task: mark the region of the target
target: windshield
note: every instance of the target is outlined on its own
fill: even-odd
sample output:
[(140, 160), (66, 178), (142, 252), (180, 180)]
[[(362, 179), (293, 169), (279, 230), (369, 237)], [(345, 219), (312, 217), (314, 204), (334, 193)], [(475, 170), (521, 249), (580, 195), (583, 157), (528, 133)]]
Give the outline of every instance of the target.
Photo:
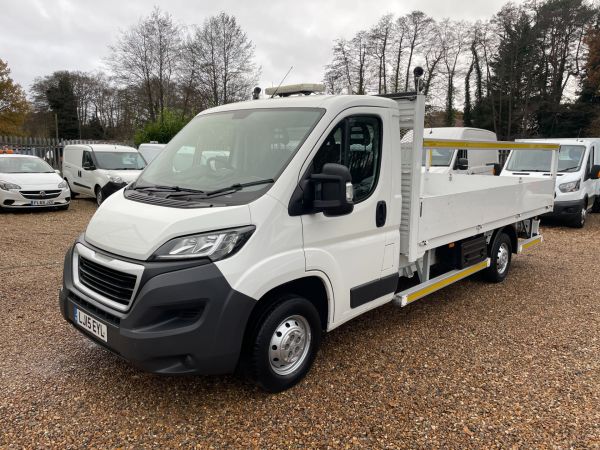
[[(166, 186), (197, 190), (208, 192), (229, 187), (235, 184), (243, 184), (276, 179), (286, 166), (323, 114), (324, 110), (311, 108), (267, 109), (241, 110), (197, 116), (178, 134), (167, 145), (142, 174), (135, 185), (135, 189), (150, 186)], [(269, 182), (243, 186), (245, 190), (254, 191), (265, 189)]]
[(450, 165), (455, 151), (455, 149), (431, 149), (423, 148), (422, 166), (426, 166), (427, 158), (430, 158), (430, 167), (446, 167)]
[[(512, 171), (550, 172), (553, 152), (542, 150), (513, 150), (506, 167), (507, 170)], [(575, 145), (561, 145), (559, 150), (558, 161), (558, 172), (578, 172), (585, 152), (585, 146)]]
[(51, 166), (41, 159), (34, 157), (2, 157), (0, 160), (0, 173), (53, 173), (54, 171)]
[(98, 167), (98, 168), (108, 170), (141, 170), (147, 165), (139, 152), (103, 152), (98, 151), (94, 153)]

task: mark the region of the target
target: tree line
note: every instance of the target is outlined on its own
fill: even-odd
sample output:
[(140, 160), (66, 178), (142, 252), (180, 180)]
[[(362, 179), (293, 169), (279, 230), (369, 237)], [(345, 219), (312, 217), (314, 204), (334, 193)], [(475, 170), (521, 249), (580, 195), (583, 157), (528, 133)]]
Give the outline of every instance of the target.
[[(324, 69), (323, 80), (330, 94), (383, 94), (413, 90), (413, 70), (418, 64), (424, 68), (423, 90), (428, 99), (427, 124), (433, 126), (475, 126), (495, 131), (500, 139), (600, 135), (600, 8), (586, 0), (530, 0), (520, 4), (508, 3), (488, 20), (473, 22), (433, 18), (418, 10), (401, 16), (386, 13), (377, 22), (352, 36), (334, 40), (331, 59)], [(8, 67), (0, 59), (0, 133), (36, 136), (54, 136), (56, 132), (63, 138), (106, 139), (167, 140), (195, 114), (204, 109), (222, 104), (248, 99), (260, 73), (256, 63), (254, 45), (233, 16), (223, 13), (207, 18), (201, 25), (185, 26), (178, 23), (168, 13), (155, 8), (149, 15), (118, 35), (109, 47), (104, 72), (59, 71), (36, 79), (31, 87), (28, 102), (23, 90), (10, 79)]]
[(399, 17), (389, 14), (383, 16), (371, 27), (360, 31), (349, 39), (337, 38), (332, 49), (333, 58), (325, 68), (324, 79), (330, 93), (381, 94), (413, 90), (412, 69), (419, 64), (425, 69), (423, 89), (428, 96), (429, 121), (436, 126), (475, 126), (495, 131), (500, 139), (537, 136), (558, 137), (599, 133), (598, 84), (600, 55), (599, 8), (584, 0), (535, 0), (520, 4), (508, 3), (488, 21), (469, 22), (446, 19), (437, 20), (418, 10)]
[(131, 139), (137, 130), (136, 141), (157, 138), (166, 141), (195, 114), (206, 108), (246, 99), (258, 80), (259, 69), (254, 61), (254, 45), (233, 16), (223, 13), (207, 18), (202, 25), (187, 27), (177, 23), (170, 14), (155, 8), (150, 15), (120, 34), (109, 47), (109, 55), (104, 62), (108, 70), (103, 72), (59, 71), (36, 79), (31, 88), (31, 104), (25, 127), (28, 133), (36, 136), (53, 135), (58, 128), (59, 137), (93, 139)]

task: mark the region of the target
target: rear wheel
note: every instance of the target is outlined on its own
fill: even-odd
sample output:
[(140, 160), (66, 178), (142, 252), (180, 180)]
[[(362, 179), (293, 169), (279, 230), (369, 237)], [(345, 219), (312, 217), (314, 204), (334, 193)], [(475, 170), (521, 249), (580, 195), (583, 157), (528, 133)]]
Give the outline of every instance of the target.
[(247, 336), (247, 340), (242, 358), (243, 373), (260, 387), (269, 392), (280, 392), (297, 384), (308, 372), (315, 358), (321, 340), (321, 324), (318, 312), (314, 305), (306, 299), (298, 296), (287, 295), (283, 296), (260, 316), (252, 332)]
[(97, 205), (100, 206), (104, 200), (103, 194), (101, 188), (98, 186), (96, 186), (95, 191), (95, 196)]
[(505, 233), (501, 232), (496, 238), (492, 245), (490, 256), (491, 260), (490, 267), (486, 269), (485, 276), (488, 281), (496, 283), (502, 282), (508, 274), (510, 267), (512, 256), (512, 245), (510, 237)]

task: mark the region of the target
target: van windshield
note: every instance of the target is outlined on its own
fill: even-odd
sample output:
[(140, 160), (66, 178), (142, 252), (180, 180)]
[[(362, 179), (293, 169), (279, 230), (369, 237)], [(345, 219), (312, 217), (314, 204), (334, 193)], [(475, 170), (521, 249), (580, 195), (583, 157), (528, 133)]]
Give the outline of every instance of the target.
[(451, 163), (455, 150), (456, 149), (431, 149), (423, 148), (422, 166), (426, 166), (427, 158), (430, 158), (430, 167), (448, 167)]
[(145, 161), (139, 152), (113, 152), (97, 151), (94, 153), (98, 167), (98, 168), (108, 170), (142, 170), (146, 165)]
[(168, 187), (187, 192), (191, 190), (200, 198), (202, 193), (214, 194), (221, 190), (230, 194), (233, 189), (255, 192), (266, 189), (282, 172), (323, 114), (325, 110), (312, 108), (280, 108), (276, 109), (252, 109), (231, 111), (197, 116), (173, 138), (141, 175), (133, 188), (139, 190), (155, 188), (155, 192)]
[[(506, 166), (506, 170), (513, 171), (542, 172), (550, 172), (553, 152), (544, 150), (513, 150)], [(585, 150), (585, 146), (579, 145), (561, 145), (559, 151), (557, 172), (577, 172), (581, 166)]]

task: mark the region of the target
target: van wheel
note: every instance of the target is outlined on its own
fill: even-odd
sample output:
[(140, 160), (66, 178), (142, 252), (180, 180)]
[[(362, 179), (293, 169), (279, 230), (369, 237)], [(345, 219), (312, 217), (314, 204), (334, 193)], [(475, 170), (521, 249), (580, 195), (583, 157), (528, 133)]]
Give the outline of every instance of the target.
[(313, 304), (305, 298), (293, 295), (287, 295), (281, 297), (277, 302), (264, 312), (257, 322), (252, 332), (248, 335), (244, 353), (242, 357), (242, 372), (252, 381), (263, 389), (273, 393), (282, 391), (295, 385), (307, 374), (314, 360), (320, 344), (321, 334), (321, 321), (317, 310)]
[(75, 199), (76, 198), (80, 195), (79, 194), (73, 191), (73, 190), (68, 180), (66, 178), (65, 180), (69, 188), (71, 194), (71, 198)]
[(98, 186), (96, 186), (95, 191), (95, 196), (97, 205), (100, 206), (104, 200), (101, 188)]
[(572, 227), (577, 228), (582, 228), (586, 225), (585, 224), (587, 216), (587, 202), (585, 199), (584, 202), (581, 206), (581, 210), (579, 214), (574, 218), (571, 224)]
[(485, 270), (485, 278), (489, 281), (495, 283), (502, 282), (508, 274), (510, 267), (512, 256), (512, 245), (510, 237), (505, 233), (500, 233), (495, 240), (490, 253), (491, 261), (490, 267)]

